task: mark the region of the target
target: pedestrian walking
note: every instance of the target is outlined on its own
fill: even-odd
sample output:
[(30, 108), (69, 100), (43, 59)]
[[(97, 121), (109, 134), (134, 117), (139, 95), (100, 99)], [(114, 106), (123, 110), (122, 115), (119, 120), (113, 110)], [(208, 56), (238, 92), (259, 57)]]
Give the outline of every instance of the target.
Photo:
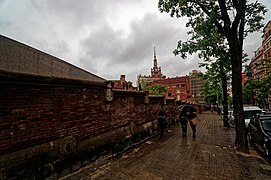
[(187, 133), (187, 125), (189, 121), (189, 123), (193, 133), (193, 138), (197, 137), (196, 136), (196, 123), (192, 123), (194, 122), (192, 120), (197, 117), (195, 108), (194, 108), (191, 106), (186, 105), (182, 107), (180, 107), (180, 111), (181, 111), (179, 116), (179, 120), (181, 125), (182, 133), (183, 137), (186, 137)]
[(214, 109), (214, 105), (212, 103), (211, 108), (211, 113), (213, 113)]
[(166, 129), (166, 119), (164, 111), (161, 110), (158, 115), (158, 127), (159, 129), (160, 139), (163, 138), (165, 127)]

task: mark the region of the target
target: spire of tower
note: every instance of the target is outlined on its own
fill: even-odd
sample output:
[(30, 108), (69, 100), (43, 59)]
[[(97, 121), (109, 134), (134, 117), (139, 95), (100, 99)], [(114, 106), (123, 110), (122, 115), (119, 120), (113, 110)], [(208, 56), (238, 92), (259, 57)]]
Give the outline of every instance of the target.
[(154, 47), (154, 59), (156, 59), (156, 55), (155, 46)]
[(162, 67), (158, 67), (157, 58), (156, 60), (156, 55), (155, 46), (154, 48), (154, 58), (153, 62), (154, 60), (154, 65), (152, 69), (151, 67), (151, 77), (154, 78), (161, 78), (162, 77), (161, 68)]
[(157, 66), (157, 62), (156, 55), (155, 46), (154, 49), (154, 68), (153, 66), (154, 69), (159, 68)]

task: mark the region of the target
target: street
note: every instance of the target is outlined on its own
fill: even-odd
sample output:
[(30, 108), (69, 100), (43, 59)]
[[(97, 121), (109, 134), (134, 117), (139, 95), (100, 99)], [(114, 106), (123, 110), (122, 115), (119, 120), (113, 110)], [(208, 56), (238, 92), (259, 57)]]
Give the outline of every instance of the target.
[(182, 137), (179, 126), (168, 129), (162, 141), (156, 136), (147, 140), (117, 156), (109, 158), (101, 158), (95, 163), (87, 167), (81, 169), (77, 172), (63, 178), (64, 179), (132, 179), (136, 180), (143, 179), (227, 179), (271, 179), (271, 167), (255, 150), (251, 150), (251, 154), (245, 154), (236, 152), (234, 145), (235, 129), (229, 129), (222, 127), (223, 123), (220, 116), (207, 112), (200, 115), (201, 120), (197, 127), (196, 139), (192, 139), (192, 134), (190, 126), (188, 126), (188, 134), (186, 138)]

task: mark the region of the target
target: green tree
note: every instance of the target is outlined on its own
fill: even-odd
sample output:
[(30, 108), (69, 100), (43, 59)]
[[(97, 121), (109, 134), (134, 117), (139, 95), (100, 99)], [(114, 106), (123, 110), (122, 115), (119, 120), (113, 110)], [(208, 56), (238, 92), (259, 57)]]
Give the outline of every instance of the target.
[(250, 104), (255, 105), (255, 101), (256, 91), (255, 91), (257, 87), (257, 82), (254, 80), (250, 80), (246, 81), (246, 82), (243, 87), (243, 102), (246, 104)]
[(206, 82), (204, 90), (204, 95), (205, 101), (209, 104), (216, 104), (218, 99), (222, 99), (220, 98), (221, 96), (221, 91), (219, 91), (217, 87), (220, 86), (216, 83), (218, 82), (213, 82), (212, 79), (208, 79), (210, 78), (206, 79)]
[[(228, 116), (228, 103), (227, 84), (227, 79), (228, 81), (227, 73), (225, 69), (225, 66), (223, 66), (223, 59), (218, 59), (217, 61), (213, 63), (206, 66), (207, 71), (204, 76), (207, 81), (207, 86), (205, 86), (205, 94), (206, 98), (210, 98), (213, 100), (209, 103), (214, 105), (217, 101), (218, 105), (222, 104), (223, 106), (223, 123), (224, 127), (229, 127)], [(212, 98), (215, 97), (217, 98)]]
[(244, 96), (243, 99), (244, 103), (251, 104), (255, 105), (256, 104), (263, 108), (268, 108), (268, 99), (271, 95), (271, 76), (266, 76), (266, 77), (260, 80), (258, 79), (249, 80), (244, 84), (243, 88), (243, 92)]
[(145, 90), (147, 90), (151, 93), (149, 94), (160, 95), (164, 95), (164, 94), (166, 91), (166, 87), (164, 85), (158, 84), (154, 84), (150, 86), (146, 86)]
[(234, 114), (236, 121), (236, 142), (237, 150), (244, 152), (248, 152), (248, 145), (246, 136), (245, 125), (243, 114), (242, 83), (242, 78), (241, 74), (242, 68), (243, 42), (248, 33), (258, 30), (263, 26), (262, 22), (263, 18), (262, 16), (266, 11), (265, 7), (260, 3), (256, 2), (248, 4), (246, 0), (234, 0), (230, 1), (220, 0), (159, 0), (158, 6), (161, 12), (167, 12), (171, 14), (171, 16), (176, 16), (177, 18), (185, 16), (188, 17), (188, 21), (187, 26), (189, 26), (193, 29), (205, 22), (212, 25), (208, 30), (211, 31), (214, 26), (216, 27), (219, 34), (227, 40), (227, 44), (229, 48), (230, 57), (229, 62), (232, 66), (232, 80), (233, 98)]
[(256, 82), (255, 99), (256, 103), (261, 107), (263, 108), (267, 108), (268, 106), (268, 101), (267, 103), (269, 96), (270, 98), (271, 92), (271, 76), (266, 76), (266, 77), (258, 81), (259, 80), (253, 80)]

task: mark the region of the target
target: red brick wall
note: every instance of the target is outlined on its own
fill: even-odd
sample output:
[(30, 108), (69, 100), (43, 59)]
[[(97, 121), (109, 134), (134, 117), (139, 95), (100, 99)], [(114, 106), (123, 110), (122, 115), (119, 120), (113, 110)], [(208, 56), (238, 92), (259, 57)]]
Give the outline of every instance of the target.
[(99, 134), (103, 131), (110, 131), (111, 129), (108, 113), (105, 109), (104, 102), (104, 83), (84, 83), (79, 81), (48, 79), (44, 78), (40, 79), (34, 76), (30, 77), (21, 75), (17, 75), (12, 77), (8, 77), (1, 79), (0, 98), (0, 115), (1, 125), (0, 154), (14, 151), (35, 145), (40, 144), (67, 136), (75, 136), (79, 141)]
[[(113, 91), (113, 101), (106, 101), (105, 94), (106, 84), (99, 82), (95, 82), (63, 79), (13, 73), (8, 73), (4, 71), (0, 71), (0, 167), (3, 172), (9, 172), (14, 175), (14, 168), (9, 168), (15, 166), (23, 167), (22, 163), (27, 162), (29, 159), (45, 153), (52, 153), (47, 157), (52, 157), (52, 161), (68, 158), (71, 153), (79, 155), (79, 151), (86, 152), (87, 156), (94, 150), (99, 148), (107, 144), (113, 144), (120, 139), (124, 139), (142, 131), (148, 131), (148, 128), (155, 130), (156, 126), (156, 118), (159, 110), (163, 107), (168, 117), (172, 117), (177, 115), (177, 111), (176, 106), (173, 100), (167, 102), (168, 106), (164, 104), (164, 98), (158, 97), (150, 97), (148, 103), (145, 102), (146, 93), (133, 91)], [(0, 177), (9, 177), (8, 175), (0, 173)], [(31, 166), (32, 161), (27, 165)]]
[(118, 128), (124, 126), (126, 126), (132, 122), (136, 124), (140, 124), (144, 122), (146, 122), (146, 111), (144, 102), (144, 98), (145, 94), (143, 93), (139, 93), (127, 91), (114, 91), (114, 99), (112, 103), (109, 111), (110, 113), (110, 117), (113, 129)]

